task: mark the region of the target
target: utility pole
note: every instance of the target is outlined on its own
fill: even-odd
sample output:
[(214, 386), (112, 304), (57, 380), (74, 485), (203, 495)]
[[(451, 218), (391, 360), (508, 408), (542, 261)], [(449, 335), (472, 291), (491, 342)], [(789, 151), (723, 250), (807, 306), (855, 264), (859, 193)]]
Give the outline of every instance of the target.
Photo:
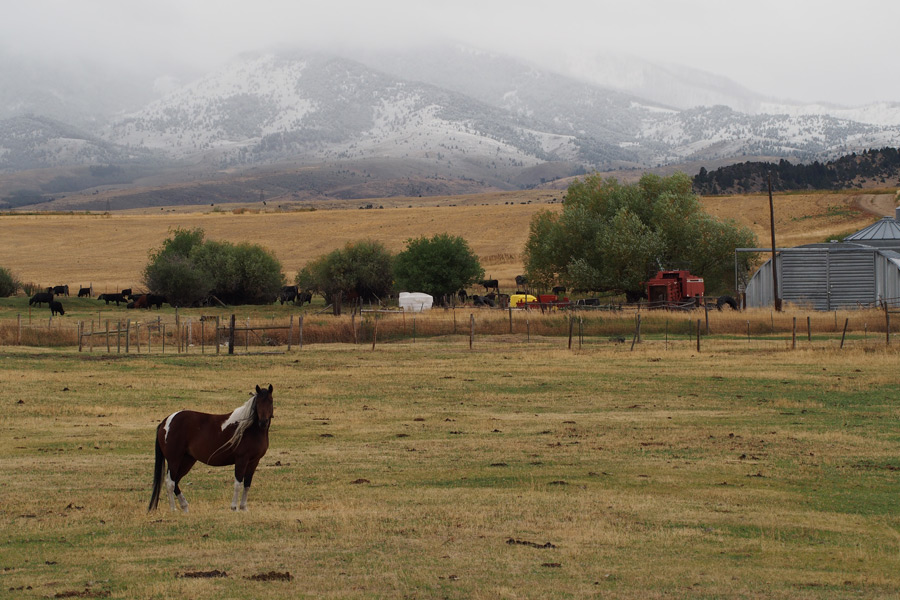
[(774, 214), (774, 209), (772, 189), (772, 181), (771, 173), (768, 174), (768, 188), (770, 215), (771, 241), (772, 249), (772, 267), (773, 289), (774, 307), (779, 313), (782, 309), (782, 301), (779, 295), (778, 288), (778, 278), (777, 273), (776, 250)]

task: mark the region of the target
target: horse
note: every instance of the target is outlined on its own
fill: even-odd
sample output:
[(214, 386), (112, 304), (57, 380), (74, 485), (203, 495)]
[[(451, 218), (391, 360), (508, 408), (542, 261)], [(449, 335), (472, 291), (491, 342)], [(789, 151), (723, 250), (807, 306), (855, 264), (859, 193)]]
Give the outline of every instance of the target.
[(177, 510), (175, 502), (176, 496), (182, 511), (188, 512), (188, 504), (179, 487), (179, 482), (190, 470), (197, 460), (211, 466), (234, 465), (234, 492), (231, 509), (247, 511), (247, 498), (255, 470), (268, 448), (268, 433), (274, 410), (273, 387), (270, 383), (267, 389), (256, 386), (256, 392), (248, 401), (228, 414), (210, 414), (187, 410), (178, 411), (168, 416), (158, 425), (156, 434), (154, 480), (148, 512), (157, 508), (161, 489), (164, 482), (172, 511)]

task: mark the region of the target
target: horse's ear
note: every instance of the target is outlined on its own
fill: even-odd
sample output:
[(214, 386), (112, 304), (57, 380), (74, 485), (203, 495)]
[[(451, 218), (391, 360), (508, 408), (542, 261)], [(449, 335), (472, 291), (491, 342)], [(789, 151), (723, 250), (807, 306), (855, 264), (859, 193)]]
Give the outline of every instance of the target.
[(257, 394), (261, 393), (261, 390), (259, 386), (257, 384), (256, 386), (256, 390)]
[(271, 394), (273, 391), (273, 385), (271, 384), (269, 384), (268, 389), (269, 393)]

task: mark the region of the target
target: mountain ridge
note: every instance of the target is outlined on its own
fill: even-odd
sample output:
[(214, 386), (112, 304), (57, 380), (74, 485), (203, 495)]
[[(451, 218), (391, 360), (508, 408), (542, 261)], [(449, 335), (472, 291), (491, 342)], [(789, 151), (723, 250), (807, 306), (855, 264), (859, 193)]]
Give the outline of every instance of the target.
[[(853, 108), (782, 104), (751, 93), (723, 78), (695, 72), (680, 81), (703, 81), (707, 92), (749, 109), (745, 112), (723, 105), (684, 108), (683, 99), (668, 103), (600, 85), (587, 66), (550, 69), (507, 56), (447, 46), (433, 53), (369, 53), (351, 57), (296, 49), (249, 53), (131, 111), (109, 111), (110, 100), (94, 120), (80, 117), (81, 127), (35, 114), (21, 114), (0, 120), (0, 172), (73, 165), (140, 165), (146, 169), (204, 173), (289, 164), (299, 167), (390, 159), (408, 177), (467, 181), (494, 189), (521, 189), (593, 170), (648, 169), (676, 163), (749, 159), (758, 156), (776, 156), (802, 162), (828, 159), (869, 148), (900, 145), (900, 104), (889, 103)], [(649, 81), (680, 80), (677, 71), (654, 71), (647, 65), (631, 88), (640, 89)], [(403, 176), (383, 175), (404, 189)], [(323, 170), (338, 173), (341, 168), (322, 166)]]

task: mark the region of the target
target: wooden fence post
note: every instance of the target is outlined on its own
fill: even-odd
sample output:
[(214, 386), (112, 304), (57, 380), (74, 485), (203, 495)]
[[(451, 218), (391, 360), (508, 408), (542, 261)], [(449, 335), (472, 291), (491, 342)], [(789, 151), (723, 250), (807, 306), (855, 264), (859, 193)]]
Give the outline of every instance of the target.
[(126, 354), (130, 353), (129, 352), (130, 346), (130, 325), (131, 323), (129, 318), (126, 323), (125, 349)]
[(709, 323), (709, 307), (708, 303), (704, 302), (705, 318), (706, 329), (706, 333), (708, 336), (710, 332)]
[(77, 326), (78, 340), (78, 351), (80, 352), (82, 351), (83, 335), (83, 329), (84, 323), (80, 320)]
[(235, 324), (235, 314), (232, 314), (230, 321), (230, 328), (228, 344), (228, 354), (233, 356), (234, 352)]
[(109, 319), (106, 319), (105, 324), (106, 345), (107, 349), (107, 353), (111, 353), (110, 338)]
[(844, 345), (844, 342), (849, 322), (849, 318), (845, 318), (845, 324), (843, 330), (840, 346), (840, 349), (842, 349)]
[(796, 317), (795, 315), (792, 319), (792, 349), (796, 349)]
[(475, 323), (474, 314), (470, 313), (470, 330), (469, 345), (470, 351), (473, 347), (474, 338), (475, 330)]
[(811, 320), (810, 316), (807, 316), (807, 326), (808, 342), (811, 342)]
[(630, 350), (633, 351), (635, 344), (638, 340), (640, 336), (641, 316), (639, 312), (636, 317), (636, 321), (635, 330)]
[(512, 305), (508, 306), (509, 322), (509, 333), (512, 334), (513, 332), (513, 326), (512, 309)]
[(574, 325), (574, 321), (570, 314), (568, 317), (568, 349), (571, 350), (572, 346), (573, 329)]
[(306, 315), (301, 315), (299, 319), (298, 328), (298, 349), (302, 350), (303, 346), (303, 332), (304, 316)]
[(373, 328), (372, 348), (373, 352), (375, 350), (377, 334), (377, 326), (378, 320), (377, 311), (374, 315)]
[(697, 352), (699, 353), (701, 350), (701, 322), (698, 318), (697, 323)]
[(217, 356), (220, 352), (221, 339), (220, 338), (221, 327), (220, 316), (216, 315), (216, 333), (215, 335), (216, 349)]
[(287, 349), (290, 353), (292, 343), (293, 333), (293, 327), (294, 315), (291, 313), (289, 321), (289, 330), (287, 344)]
[(668, 334), (669, 322), (668, 317), (665, 322), (665, 344), (664, 349), (667, 350), (668, 348)]

